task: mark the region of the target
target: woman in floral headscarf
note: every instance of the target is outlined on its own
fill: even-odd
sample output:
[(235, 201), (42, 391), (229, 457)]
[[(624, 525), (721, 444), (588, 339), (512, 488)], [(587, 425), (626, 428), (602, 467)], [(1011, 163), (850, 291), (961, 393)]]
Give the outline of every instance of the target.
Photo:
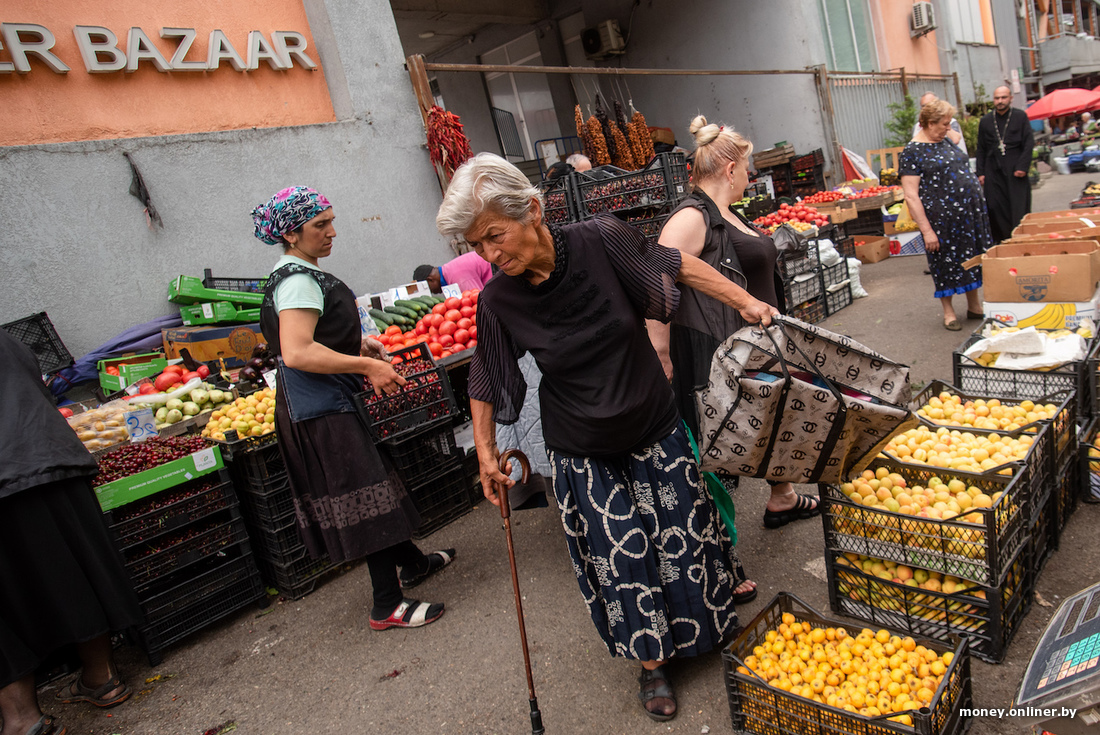
[(284, 250), (267, 282), (260, 321), (264, 338), (279, 360), (276, 424), (280, 449), (287, 467), (299, 530), (310, 555), (338, 562), (365, 557), (372, 580), (374, 600), (370, 628), (420, 627), (441, 617), (445, 606), (404, 598), (402, 588), (411, 588), (451, 562), (455, 554), (454, 548), (425, 555), (410, 539), (421, 519), (390, 464), (378, 452), (354, 406), (354, 394), (362, 391), (366, 375), (379, 395), (397, 392), (405, 382), (393, 369), (379, 343), (363, 341), (354, 293), (341, 281), (318, 268), (318, 259), (329, 256), (335, 235), (333, 210), (329, 201), (315, 190), (300, 186), (284, 189), (253, 211), (256, 238)]

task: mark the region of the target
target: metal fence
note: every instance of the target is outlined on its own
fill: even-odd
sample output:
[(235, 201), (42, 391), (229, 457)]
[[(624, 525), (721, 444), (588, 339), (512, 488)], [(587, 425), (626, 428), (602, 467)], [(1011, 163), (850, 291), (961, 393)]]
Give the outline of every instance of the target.
[(525, 158), (524, 150), (515, 121), (514, 115), (509, 111), (492, 106), (491, 114), (502, 148), (505, 157), (517, 157), (522, 160)]
[(885, 125), (893, 116), (889, 107), (891, 103), (902, 104), (907, 93), (917, 102), (926, 91), (959, 106), (953, 76), (933, 75), (917, 76), (898, 73), (842, 73), (828, 72), (828, 80), (835, 136), (840, 145), (862, 156), (869, 150), (885, 148), (888, 132)]

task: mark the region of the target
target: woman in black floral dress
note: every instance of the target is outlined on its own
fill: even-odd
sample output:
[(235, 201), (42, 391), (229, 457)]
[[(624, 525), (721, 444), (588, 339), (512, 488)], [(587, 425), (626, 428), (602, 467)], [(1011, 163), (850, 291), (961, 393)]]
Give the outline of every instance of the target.
[(981, 269), (965, 270), (961, 263), (984, 252), (992, 243), (988, 216), (982, 188), (970, 169), (967, 157), (945, 137), (956, 109), (942, 99), (921, 108), (920, 129), (900, 155), (899, 173), (908, 208), (923, 237), (929, 268), (935, 287), (934, 295), (942, 302), (945, 328), (954, 331), (962, 329), (951, 302), (955, 294), (966, 294), (968, 319), (981, 319), (983, 312), (977, 289), (981, 286)]

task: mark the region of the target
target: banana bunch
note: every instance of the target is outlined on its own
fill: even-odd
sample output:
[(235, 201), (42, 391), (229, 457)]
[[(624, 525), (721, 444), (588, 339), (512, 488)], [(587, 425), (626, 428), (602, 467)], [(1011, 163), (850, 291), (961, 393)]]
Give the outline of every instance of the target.
[(1072, 304), (1062, 304), (1055, 303), (1047, 305), (1030, 317), (1017, 321), (1020, 328), (1032, 327), (1039, 329), (1063, 329), (1066, 323), (1066, 316), (1076, 316), (1076, 306)]
[(1100, 195), (1100, 184), (1095, 184), (1091, 184), (1083, 190), (1083, 194), (1087, 196), (1096, 196)]

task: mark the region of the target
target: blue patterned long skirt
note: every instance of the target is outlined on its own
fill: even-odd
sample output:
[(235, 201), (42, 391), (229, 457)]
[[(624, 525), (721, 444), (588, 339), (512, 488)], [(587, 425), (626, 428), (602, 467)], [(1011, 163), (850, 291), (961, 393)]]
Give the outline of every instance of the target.
[(554, 489), (580, 589), (597, 630), (612, 655), (641, 660), (662, 660), (677, 656), (696, 656), (720, 646), (723, 637), (738, 625), (732, 595), (737, 583), (731, 573), (732, 546), (702, 482), (683, 428), (678, 428), (666, 438), (640, 452), (617, 457), (583, 458), (549, 452), (554, 469)]

